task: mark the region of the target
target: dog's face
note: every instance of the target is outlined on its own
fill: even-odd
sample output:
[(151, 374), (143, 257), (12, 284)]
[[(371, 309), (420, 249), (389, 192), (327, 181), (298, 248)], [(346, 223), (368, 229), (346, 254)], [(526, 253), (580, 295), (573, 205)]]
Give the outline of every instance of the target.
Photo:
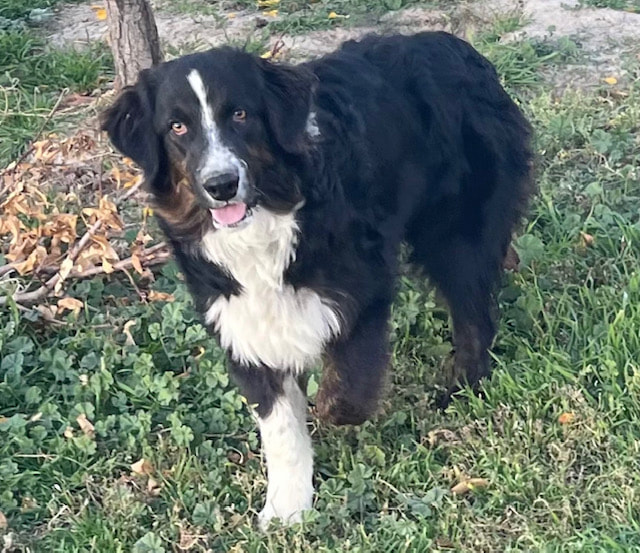
[(287, 168), (309, 148), (309, 136), (305, 131), (309, 118), (314, 76), (304, 68), (272, 64), (241, 51), (223, 48), (181, 58), (142, 72), (135, 86), (126, 88), (104, 117), (103, 126), (118, 149), (141, 166), (161, 216), (174, 228), (187, 233), (201, 232), (209, 228), (232, 228), (250, 224), (252, 210), (256, 205), (279, 212), (291, 211), (303, 198), (294, 172)]

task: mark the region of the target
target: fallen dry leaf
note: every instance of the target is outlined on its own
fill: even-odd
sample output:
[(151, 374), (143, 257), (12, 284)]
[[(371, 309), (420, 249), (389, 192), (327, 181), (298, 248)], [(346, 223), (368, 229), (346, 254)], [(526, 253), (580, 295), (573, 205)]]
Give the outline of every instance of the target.
[(143, 274), (143, 268), (141, 262), (137, 254), (132, 254), (131, 258), (131, 262), (133, 267), (139, 274)]
[(141, 459), (131, 465), (131, 469), (134, 474), (145, 475), (149, 475), (154, 472), (154, 468), (150, 461), (144, 458)]
[(80, 427), (80, 428), (84, 434), (90, 437), (94, 437), (95, 433), (94, 425), (89, 421), (83, 412), (76, 417), (76, 421)]
[(74, 437), (74, 433), (72, 428), (71, 427), (67, 427), (64, 432), (63, 434), (65, 438), (70, 439)]
[(456, 433), (448, 429), (443, 428), (441, 429), (435, 429), (428, 432), (426, 439), (430, 447), (435, 447), (440, 444), (443, 443), (450, 445), (454, 445), (460, 443), (460, 439)]
[(59, 271), (60, 278), (56, 284), (55, 288), (54, 288), (56, 292), (60, 291), (62, 287), (64, 281), (67, 277), (73, 268), (74, 263), (71, 258), (67, 257), (61, 264)]
[(148, 294), (147, 298), (151, 301), (161, 301), (172, 302), (176, 299), (172, 294), (168, 293), (151, 290)]
[(178, 545), (178, 549), (181, 551), (188, 551), (194, 548), (198, 543), (200, 539), (207, 536), (201, 536), (193, 532), (193, 530), (182, 528), (180, 530), (180, 537)]
[(104, 8), (100, 6), (91, 6), (92, 9), (97, 19), (102, 21), (107, 19), (107, 10)]
[(452, 550), (456, 549), (454, 542), (453, 542), (447, 538), (437, 538), (436, 540), (436, 544), (439, 548), (444, 549), (452, 549)]
[(463, 495), (475, 489), (485, 487), (489, 484), (488, 480), (481, 478), (470, 478), (460, 482), (451, 488), (451, 493), (458, 495)]
[(102, 268), (104, 272), (104, 273), (109, 274), (113, 273), (114, 271), (112, 264), (105, 258), (103, 258), (102, 263)]
[(584, 232), (580, 232), (580, 235), (584, 246), (590, 246), (594, 243), (594, 239), (593, 235)]
[(0, 511), (0, 530), (4, 530), (8, 528), (8, 522), (6, 516), (2, 513), (4, 512)]
[[(20, 263), (14, 263), (14, 267), (19, 274), (24, 275), (33, 271), (40, 265), (47, 255), (46, 247), (38, 246), (31, 251), (27, 259)], [(12, 260), (9, 254), (6, 259)]]
[(159, 483), (152, 477), (151, 476), (148, 478), (147, 485), (147, 492), (148, 492), (153, 495), (158, 495), (161, 491), (161, 487)]
[(62, 312), (66, 310), (72, 311), (75, 316), (77, 316), (84, 305), (83, 302), (75, 298), (70, 297), (66, 297), (61, 299), (57, 302), (58, 312)]
[(558, 423), (562, 425), (570, 424), (571, 423), (575, 420), (575, 414), (571, 412), (565, 412), (558, 416)]

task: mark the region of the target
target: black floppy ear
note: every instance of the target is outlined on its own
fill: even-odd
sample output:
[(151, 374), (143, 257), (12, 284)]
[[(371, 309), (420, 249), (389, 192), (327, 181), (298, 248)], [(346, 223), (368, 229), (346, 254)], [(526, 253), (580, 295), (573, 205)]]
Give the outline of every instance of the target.
[(162, 137), (155, 131), (153, 122), (155, 86), (149, 69), (141, 72), (137, 83), (133, 86), (125, 87), (113, 105), (104, 112), (101, 117), (101, 129), (106, 131), (113, 144), (121, 153), (130, 158), (143, 169), (147, 183), (155, 193), (162, 193), (168, 185), (166, 166), (167, 162)]
[(305, 130), (311, 107), (312, 95), (318, 78), (310, 71), (302, 67), (283, 64), (275, 64), (261, 60), (264, 77), (264, 95), (268, 120), (277, 141), (284, 150), (290, 153), (301, 153), (305, 148)]

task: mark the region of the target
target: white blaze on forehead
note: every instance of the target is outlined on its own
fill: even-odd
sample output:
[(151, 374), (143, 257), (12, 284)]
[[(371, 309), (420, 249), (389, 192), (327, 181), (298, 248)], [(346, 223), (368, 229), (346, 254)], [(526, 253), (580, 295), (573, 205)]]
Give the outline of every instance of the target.
[(194, 69), (188, 74), (187, 79), (199, 102), (200, 103), (203, 126), (205, 130), (215, 130), (215, 125), (213, 117), (213, 111), (207, 100), (207, 91), (201, 76), (198, 70)]
[(202, 157), (198, 171), (199, 178), (203, 181), (213, 176), (229, 172), (237, 171), (240, 180), (239, 185), (239, 196), (244, 196), (246, 185), (246, 170), (241, 160), (223, 143), (219, 129), (214, 120), (213, 108), (207, 99), (207, 90), (201, 75), (197, 69), (192, 69), (186, 77), (200, 105), (201, 117), (203, 132), (207, 140), (207, 148)]

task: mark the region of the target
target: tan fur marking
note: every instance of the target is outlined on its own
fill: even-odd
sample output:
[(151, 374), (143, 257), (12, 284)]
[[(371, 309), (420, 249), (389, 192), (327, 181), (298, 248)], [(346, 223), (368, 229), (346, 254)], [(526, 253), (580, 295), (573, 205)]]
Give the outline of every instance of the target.
[(208, 227), (207, 224), (210, 220), (208, 212), (198, 205), (196, 197), (186, 176), (178, 167), (172, 167), (171, 174), (172, 189), (169, 195), (155, 198), (153, 207), (164, 220), (171, 225), (173, 230), (183, 236), (190, 236), (196, 239), (200, 239)]

